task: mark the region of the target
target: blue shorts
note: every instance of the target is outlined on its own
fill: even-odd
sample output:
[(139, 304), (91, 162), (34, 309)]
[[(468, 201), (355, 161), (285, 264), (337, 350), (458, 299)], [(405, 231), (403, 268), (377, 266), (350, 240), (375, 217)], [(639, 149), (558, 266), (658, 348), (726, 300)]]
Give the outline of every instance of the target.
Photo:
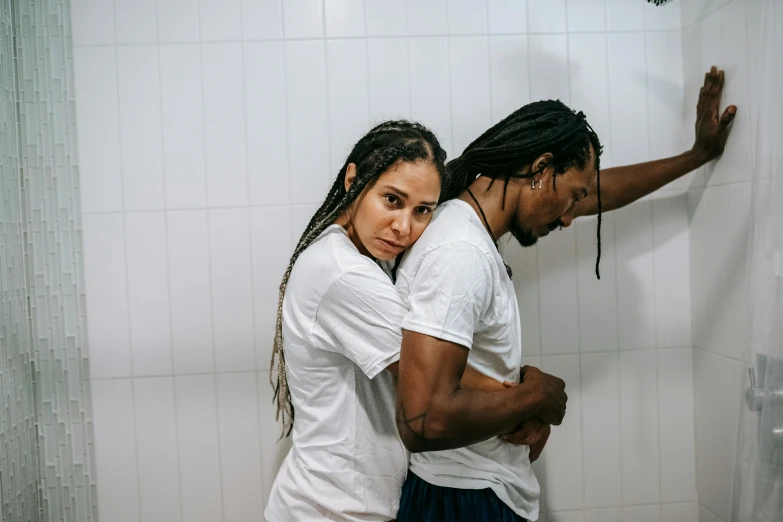
[(491, 489), (469, 490), (436, 486), (428, 483), (410, 471), (403, 486), (399, 511), (396, 520), (398, 522), (524, 522), (526, 521), (499, 499)]

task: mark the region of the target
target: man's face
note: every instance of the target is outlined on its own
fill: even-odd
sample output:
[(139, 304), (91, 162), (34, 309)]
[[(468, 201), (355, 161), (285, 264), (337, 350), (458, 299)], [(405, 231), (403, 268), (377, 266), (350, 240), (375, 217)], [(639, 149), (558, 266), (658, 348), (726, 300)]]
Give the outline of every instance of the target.
[[(594, 152), (591, 146), (590, 155), (584, 169), (573, 167), (554, 177), (554, 169), (551, 165), (551, 154), (544, 154), (532, 164), (533, 172), (539, 172), (532, 178), (523, 178), (515, 219), (511, 227), (511, 233), (522, 246), (533, 246), (539, 238), (547, 235), (558, 227), (569, 227), (574, 217), (576, 203), (588, 195), (595, 186), (596, 172)], [(535, 188), (531, 187), (534, 182)]]

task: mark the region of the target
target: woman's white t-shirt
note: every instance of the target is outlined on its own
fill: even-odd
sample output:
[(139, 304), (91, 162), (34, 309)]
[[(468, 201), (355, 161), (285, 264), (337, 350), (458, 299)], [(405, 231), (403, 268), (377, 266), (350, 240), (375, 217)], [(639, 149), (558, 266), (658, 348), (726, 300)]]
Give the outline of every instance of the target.
[(399, 438), (395, 422), (396, 384), (391, 373), (382, 371), (400, 358), (401, 325), (407, 311), (391, 280), (375, 262), (359, 252), (340, 225), (331, 225), (302, 254), (295, 263), (288, 283), (283, 306), (283, 337), (287, 376), (295, 412), (292, 446), (276, 478), (265, 513), (267, 522), (311, 521), (387, 521), (395, 518), (410, 456)]

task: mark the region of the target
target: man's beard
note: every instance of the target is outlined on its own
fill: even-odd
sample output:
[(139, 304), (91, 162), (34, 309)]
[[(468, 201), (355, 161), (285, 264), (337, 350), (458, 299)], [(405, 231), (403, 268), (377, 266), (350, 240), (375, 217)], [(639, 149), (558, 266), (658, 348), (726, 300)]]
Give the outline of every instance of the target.
[[(516, 227), (512, 227), (511, 230), (512, 235), (514, 236), (522, 247), (529, 247), (535, 245), (539, 238), (532, 230), (532, 229)], [(547, 225), (550, 231), (553, 231), (561, 226), (561, 222), (558, 220)]]
[(516, 238), (519, 244), (523, 247), (529, 247), (535, 245), (539, 238), (530, 229), (512, 228), (511, 231), (512, 235)]

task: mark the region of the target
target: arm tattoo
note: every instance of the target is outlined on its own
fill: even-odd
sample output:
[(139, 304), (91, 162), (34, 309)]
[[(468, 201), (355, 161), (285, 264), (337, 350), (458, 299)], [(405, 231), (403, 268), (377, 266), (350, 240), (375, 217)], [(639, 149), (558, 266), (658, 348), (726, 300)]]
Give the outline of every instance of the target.
[(405, 431), (413, 436), (420, 443), (426, 444), (430, 441), (425, 434), (427, 416), (428, 412), (426, 410), (421, 414), (410, 417), (406, 414), (404, 404), (400, 401), (397, 406), (396, 417), (396, 422), (399, 431), (405, 430)]

